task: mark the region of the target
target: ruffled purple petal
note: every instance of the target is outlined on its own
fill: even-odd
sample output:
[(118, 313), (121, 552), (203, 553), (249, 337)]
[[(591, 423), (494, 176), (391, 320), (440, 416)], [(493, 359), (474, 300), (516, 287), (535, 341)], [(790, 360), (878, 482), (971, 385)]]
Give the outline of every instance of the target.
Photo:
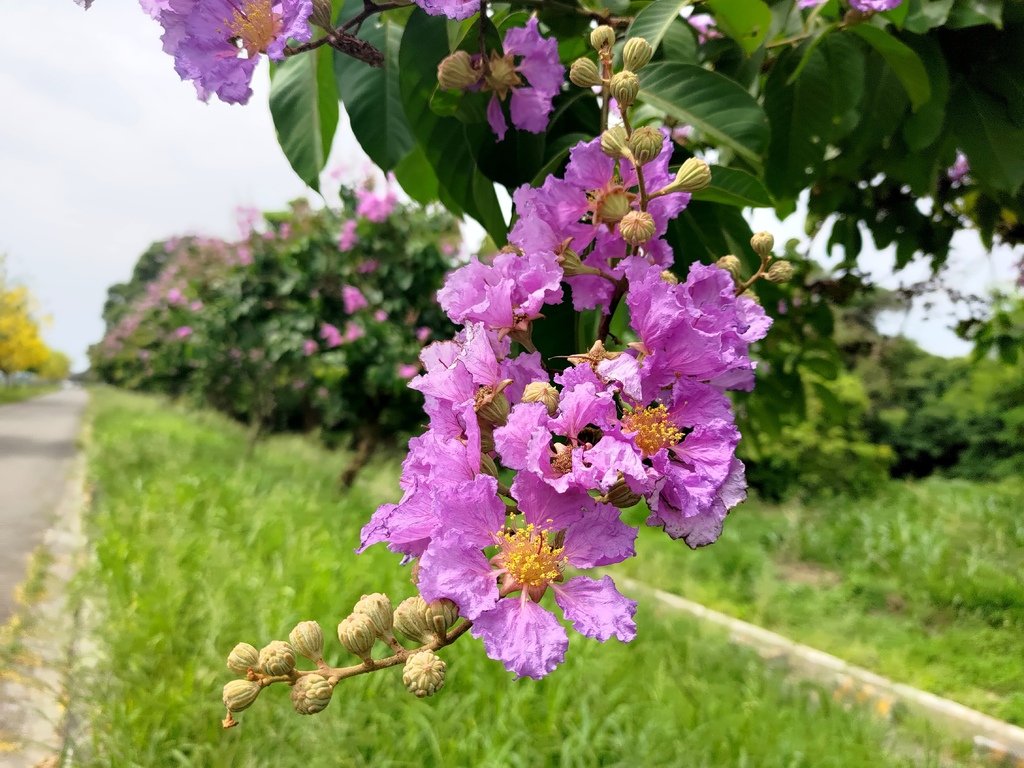
[(555, 669), (564, 659), (568, 646), (568, 637), (564, 628), (550, 612), (533, 602), (525, 599), (502, 599), (494, 609), (481, 614), (475, 619), (471, 632), (473, 636), (482, 639), (488, 656), (503, 663), (506, 669), (521, 677), (542, 678)]
[(581, 489), (570, 489), (563, 493), (558, 493), (547, 483), (537, 475), (527, 472), (519, 472), (511, 487), (511, 494), (517, 501), (527, 523), (548, 530), (564, 530), (592, 512), (597, 504), (591, 496)]
[(507, 130), (507, 123), (498, 97), (495, 94), (491, 99), (486, 110), (487, 121), (500, 142), (504, 140)]
[(621, 562), (635, 555), (635, 543), (638, 533), (637, 529), (627, 525), (621, 521), (619, 512), (615, 507), (605, 504), (596, 504), (594, 509), (586, 513), (584, 517), (569, 526), (566, 530), (564, 554), (569, 563), (578, 568), (589, 568)]
[(577, 632), (603, 642), (614, 636), (622, 642), (630, 642), (636, 637), (636, 625), (634, 619), (638, 604), (619, 593), (610, 576), (606, 575), (599, 580), (583, 577), (576, 577), (563, 584), (553, 586), (556, 602), (562, 609), (566, 619), (570, 621)]
[(458, 605), (461, 615), (473, 621), (484, 612), (493, 609), (499, 598), (496, 576), (485, 555), (476, 547), (462, 540), (458, 534), (448, 533), (432, 540), (420, 560), (418, 587), (421, 595), (428, 602), (445, 598), (450, 599)]

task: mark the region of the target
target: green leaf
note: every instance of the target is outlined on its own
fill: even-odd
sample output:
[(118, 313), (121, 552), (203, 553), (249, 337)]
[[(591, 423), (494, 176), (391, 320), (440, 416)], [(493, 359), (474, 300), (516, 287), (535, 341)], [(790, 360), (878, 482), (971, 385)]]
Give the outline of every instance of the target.
[(759, 165), (768, 140), (768, 122), (763, 110), (754, 98), (741, 86), (729, 78), (696, 65), (673, 62), (657, 62), (648, 65), (640, 74), (642, 99), (677, 119), (695, 126), (712, 141), (730, 148), (753, 165)]
[(926, 34), (929, 30), (944, 25), (953, 6), (954, 0), (905, 0), (908, 8), (907, 16), (904, 21), (903, 28), (910, 32), (917, 34)]
[(740, 210), (732, 206), (702, 201), (692, 201), (680, 215), (669, 223), (667, 237), (675, 255), (673, 271), (684, 279), (690, 264), (695, 262), (712, 263), (723, 255), (734, 254), (749, 266), (760, 262), (749, 245), (752, 233)]
[(809, 42), (803, 49), (803, 54), (801, 59), (787, 81), (787, 85), (792, 85), (801, 75), (805, 66), (827, 35), (831, 34), (838, 26), (838, 22), (834, 22), (822, 27), (817, 28), (809, 40)]
[(420, 146), (416, 144), (411, 151), (394, 168), (395, 177), (404, 191), (414, 200), (423, 205), (436, 201), (439, 194), (439, 185), (437, 177), (433, 169)]
[(696, 64), (698, 60), (698, 45), (695, 33), (692, 27), (679, 17), (669, 25), (662, 42), (662, 55), (665, 60)]
[(958, 146), (963, 150), (969, 159), (972, 175), (982, 185), (1015, 195), (1024, 181), (1024, 154), (1020, 151), (1024, 143), (1024, 130), (1011, 122), (1005, 106), (986, 93), (966, 83), (961, 83), (953, 92), (948, 107), (951, 128)]
[(414, 142), (402, 106), (398, 78), (398, 58), (402, 29), (392, 22), (386, 21), (379, 23), (371, 19), (364, 23), (360, 33), (361, 37), (384, 53), (385, 60), (383, 68), (374, 68), (339, 52), (334, 54), (334, 69), (339, 90), (345, 105), (353, 133), (368, 156), (383, 170), (390, 170), (409, 154)]
[(713, 202), (739, 207), (771, 207), (773, 203), (767, 190), (757, 178), (743, 170), (711, 165), (711, 183), (709, 187), (693, 195), (694, 200)]
[(856, 34), (880, 54), (899, 79), (910, 99), (914, 112), (931, 98), (931, 86), (928, 75), (923, 63), (914, 50), (883, 30), (868, 24), (858, 24), (849, 28), (852, 33)]
[(645, 38), (656, 50), (671, 26), (679, 17), (680, 11), (692, 2), (692, 0), (656, 0), (644, 8), (638, 13), (629, 27), (626, 34), (626, 38), (640, 37)]
[(308, 186), (319, 192), (319, 174), (326, 164), (339, 118), (338, 96), (331, 65), (331, 49), (323, 45), (315, 52), (292, 57), (272, 69), (269, 105), (279, 143), (292, 168)]
[(905, 121), (902, 131), (904, 139), (911, 150), (918, 152), (929, 146), (939, 138), (945, 121), (947, 104), (950, 90), (949, 74), (945, 57), (937, 42), (931, 37), (916, 38), (914, 46), (928, 70), (932, 86), (931, 98)]
[(489, 129), (465, 125), (453, 117), (441, 117), (430, 110), (430, 99), (436, 87), (436, 63), (449, 53), (446, 21), (442, 18), (429, 16), (417, 8), (407, 21), (399, 52), (399, 83), (407, 122), (426, 159), (433, 169), (438, 181), (438, 198), (457, 215), (464, 212), (480, 222), (497, 245), (502, 246), (507, 240), (507, 227), (491, 181), (480, 173), (469, 137), (471, 133), (477, 142), (494, 141), (492, 136), (483, 134)]
[(728, 36), (737, 41), (748, 55), (752, 53), (760, 47), (767, 35), (772, 22), (772, 14), (770, 8), (761, 0), (706, 0), (706, 5), (713, 11), (718, 28)]
[(1003, 0), (956, 0), (946, 22), (947, 28), (956, 29), (990, 24), (1001, 29), (1003, 25)]

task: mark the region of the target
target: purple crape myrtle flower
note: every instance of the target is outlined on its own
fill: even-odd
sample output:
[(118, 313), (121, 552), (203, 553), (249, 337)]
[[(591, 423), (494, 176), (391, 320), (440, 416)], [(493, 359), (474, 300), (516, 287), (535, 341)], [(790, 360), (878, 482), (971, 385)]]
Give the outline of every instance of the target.
[(962, 151), (957, 150), (956, 156), (954, 164), (947, 169), (947, 177), (953, 184), (958, 185), (963, 184), (970, 172), (970, 165), (967, 157)]
[(814, 8), (824, 4), (828, 0), (798, 0), (797, 7), (801, 9)]
[[(357, 222), (353, 219), (349, 219), (343, 224), (340, 231), (338, 241), (338, 247), (339, 251), (344, 252), (351, 250), (358, 242), (357, 227)], [(357, 272), (362, 270), (357, 268)]]
[(704, 44), (710, 40), (722, 37), (722, 34), (718, 31), (714, 17), (708, 14), (691, 14), (686, 20), (689, 25), (696, 31), (699, 44)]
[(544, 304), (558, 304), (562, 298), (561, 283), (563, 272), (553, 251), (534, 250), (528, 257), (514, 249), (506, 249), (495, 256), (491, 264), (486, 264), (476, 259), (451, 273), (438, 294), (438, 300), (442, 308), (455, 323), (478, 322), (503, 337), (510, 334), (528, 333), (531, 321), (541, 316), (540, 309)]
[[(546, 252), (564, 254), (566, 247), (579, 254), (585, 254), (583, 264), (592, 271), (598, 271), (613, 279), (622, 277), (622, 268), (616, 263), (629, 253), (629, 247), (619, 232), (617, 224), (629, 210), (639, 210), (636, 168), (627, 160), (616, 161), (602, 153), (599, 138), (573, 147), (563, 180), (549, 175), (541, 187), (522, 186), (513, 195), (518, 218), (510, 234), (510, 241), (527, 253)], [(663, 239), (669, 221), (680, 213), (690, 201), (689, 193), (680, 192), (662, 195), (651, 200), (647, 209), (656, 224), (652, 239), (639, 250), (642, 258), (663, 268), (670, 266), (673, 258), (671, 249)], [(614, 286), (611, 280), (596, 274), (569, 275), (574, 307), (578, 310), (600, 307), (607, 312)], [(668, 185), (674, 178), (668, 169), (672, 145), (668, 131), (663, 131), (662, 152), (643, 167), (647, 188), (654, 192)]]
[(174, 57), (176, 71), (182, 79), (192, 81), (201, 100), (206, 101), (213, 95), (228, 103), (246, 103), (252, 94), (250, 82), (260, 54), (265, 53), (273, 60), (282, 60), (287, 40), (308, 41), (311, 35), (309, 19), (313, 9), (312, 0), (141, 0), (142, 8), (164, 27), (163, 46), (165, 51)]
[(174, 338), (183, 340), (188, 338), (193, 335), (193, 329), (188, 326), (180, 326), (173, 332)]
[(539, 33), (537, 17), (531, 17), (524, 27), (513, 27), (507, 32), (503, 41), (504, 56), (493, 52), (483, 68), (483, 87), (493, 92), (487, 111), (488, 122), (500, 142), (505, 138), (508, 126), (501, 103), (511, 95), (510, 108), (512, 123), (517, 129), (539, 134), (546, 130), (554, 99), (562, 87), (565, 71), (559, 60), (557, 41), (553, 38), (545, 38)]
[(428, 14), (437, 16), (442, 15), (454, 20), (462, 20), (467, 19), (477, 13), (480, 9), (479, 0), (416, 0), (416, 4)]
[(320, 337), (325, 343), (328, 349), (334, 348), (340, 346), (343, 342), (342, 334), (336, 326), (328, 323), (324, 323), (321, 328)]
[(393, 211), (397, 203), (397, 193), (389, 186), (384, 192), (378, 193), (371, 189), (361, 189), (356, 192), (357, 201), (356, 214), (372, 222), (377, 223), (385, 221)]
[(346, 284), (341, 287), (342, 299), (345, 312), (350, 315), (368, 306), (368, 302), (362, 293), (357, 287)]
[(542, 678), (563, 661), (568, 645), (567, 633), (552, 613), (538, 604), (549, 589), (568, 622), (580, 633), (603, 642), (614, 636), (625, 643), (635, 638), (635, 602), (619, 594), (609, 576), (596, 580), (582, 575), (564, 581), (565, 568), (585, 569), (620, 562), (633, 555), (637, 531), (621, 522), (617, 508), (596, 502), (582, 490), (559, 494), (530, 474), (519, 474), (511, 489), (521, 514), (508, 519), (505, 505), (496, 497), (484, 501), (453, 496), (446, 499), (445, 530), (431, 540), (420, 561), (419, 588), (425, 600), (452, 599), (462, 614), (473, 621), (472, 635), (483, 640), (487, 654), (518, 676)]
[(899, 6), (903, 0), (850, 0), (850, 5), (853, 9), (862, 13), (873, 13), (891, 10)]

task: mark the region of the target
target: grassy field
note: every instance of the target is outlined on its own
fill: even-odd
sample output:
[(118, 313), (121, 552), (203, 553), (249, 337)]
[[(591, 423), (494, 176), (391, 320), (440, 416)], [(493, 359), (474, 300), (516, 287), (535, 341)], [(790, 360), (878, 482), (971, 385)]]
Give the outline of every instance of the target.
[(57, 386), (49, 384), (15, 385), (6, 385), (0, 382), (0, 405), (20, 402), (26, 400), (56, 391)]
[(912, 484), (893, 483), (872, 499), (854, 501), (843, 499), (812, 505), (776, 506), (750, 502), (739, 507), (727, 522), (724, 535), (714, 546), (693, 552), (661, 535), (640, 536), (639, 557), (624, 564), (625, 570), (647, 582), (768, 628), (890, 677), (954, 699), (998, 717), (1024, 726), (1024, 516), (1024, 483), (980, 484), (934, 478)]
[[(450, 665), (447, 688), (432, 699), (417, 700), (403, 690), (396, 669), (342, 682), (324, 714), (303, 718), (291, 712), (286, 690), (274, 685), (241, 717), (242, 727), (222, 732), (219, 690), (229, 676), (222, 659), (237, 640), (259, 645), (285, 637), (296, 621), (312, 617), (332, 628), (363, 592), (386, 590), (396, 601), (413, 593), (407, 572), (386, 550), (353, 556), (358, 530), (377, 502), (396, 496), (396, 465), (373, 465), (346, 496), (335, 491), (338, 458), (299, 439), (273, 439), (245, 455), (243, 430), (212, 414), (189, 414), (161, 401), (100, 390), (94, 393), (89, 474), (96, 491), (88, 525), (96, 560), (81, 576), (78, 589), (91, 600), (100, 661), (93, 674), (78, 678), (77, 691), (86, 698), (93, 727), (92, 765), (143, 766), (531, 766), (709, 766), (793, 767), (937, 765), (934, 742), (898, 740), (891, 726), (859, 711), (847, 711), (818, 689), (787, 681), (747, 651), (728, 645), (722, 634), (644, 604), (637, 616), (641, 635), (630, 647), (574, 637), (567, 663), (544, 681), (515, 681), (468, 636), (443, 652)], [(335, 643), (327, 661), (342, 662)]]

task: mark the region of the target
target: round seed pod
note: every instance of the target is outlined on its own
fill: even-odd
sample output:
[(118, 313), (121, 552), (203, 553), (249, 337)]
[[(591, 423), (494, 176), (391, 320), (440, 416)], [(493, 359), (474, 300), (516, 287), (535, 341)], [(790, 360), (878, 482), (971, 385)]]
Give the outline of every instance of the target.
[(647, 40), (641, 37), (634, 37), (627, 40), (623, 49), (623, 63), (626, 69), (634, 71), (638, 71), (650, 62), (654, 52), (653, 48)]
[(232, 650), (227, 658), (227, 667), (233, 672), (239, 675), (245, 676), (250, 668), (258, 667), (259, 661), (259, 652), (255, 647), (247, 643), (238, 643)]
[(660, 131), (650, 126), (644, 126), (635, 130), (629, 140), (629, 148), (633, 156), (635, 164), (639, 166), (645, 165), (657, 157), (661, 153), (663, 144), (663, 137)]
[(656, 227), (653, 217), (645, 211), (630, 211), (620, 220), (619, 229), (624, 240), (631, 245), (637, 246), (647, 242), (653, 237)]
[(783, 260), (772, 263), (764, 276), (769, 282), (776, 283), (781, 283), (789, 281), (794, 276), (794, 270), (793, 265), (788, 261)]
[(443, 687), (446, 675), (446, 663), (431, 650), (423, 650), (412, 655), (406, 662), (403, 672), (403, 682), (408, 690), (419, 698), (431, 696)]
[(554, 416), (557, 411), (559, 400), (559, 394), (558, 390), (547, 382), (541, 381), (526, 384), (522, 398), (522, 402), (540, 402), (544, 403), (550, 416)]
[(222, 699), (225, 706), (230, 712), (240, 712), (248, 708), (256, 699), (261, 689), (259, 683), (247, 680), (232, 680), (223, 687)]
[(338, 626), (338, 636), (340, 641), (347, 650), (365, 661), (370, 658), (370, 653), (377, 638), (377, 633), (371, 618), (365, 614), (359, 613), (353, 613), (344, 619)]
[(763, 231), (755, 233), (752, 237), (750, 242), (752, 248), (760, 257), (765, 258), (771, 254), (774, 247), (774, 238), (772, 234), (768, 232)]
[(259, 652), (259, 666), (265, 674), (273, 676), (287, 675), (295, 666), (295, 656), (294, 651), (288, 643), (283, 641), (272, 641)]
[(315, 662), (321, 660), (323, 655), (324, 639), (322, 628), (316, 621), (304, 621), (296, 625), (289, 635), (289, 641), (294, 650), (306, 658)]
[(596, 50), (609, 50), (615, 45), (616, 35), (614, 29), (607, 25), (600, 25), (591, 32), (590, 39), (591, 46)]
[(636, 74), (629, 70), (624, 70), (612, 76), (609, 88), (611, 94), (621, 108), (626, 108), (630, 106), (635, 102), (639, 89), (639, 80)]
[(333, 690), (327, 679), (318, 674), (311, 674), (300, 677), (291, 690), (291, 701), (296, 712), (302, 715), (309, 715), (316, 714), (324, 710), (330, 702)]

